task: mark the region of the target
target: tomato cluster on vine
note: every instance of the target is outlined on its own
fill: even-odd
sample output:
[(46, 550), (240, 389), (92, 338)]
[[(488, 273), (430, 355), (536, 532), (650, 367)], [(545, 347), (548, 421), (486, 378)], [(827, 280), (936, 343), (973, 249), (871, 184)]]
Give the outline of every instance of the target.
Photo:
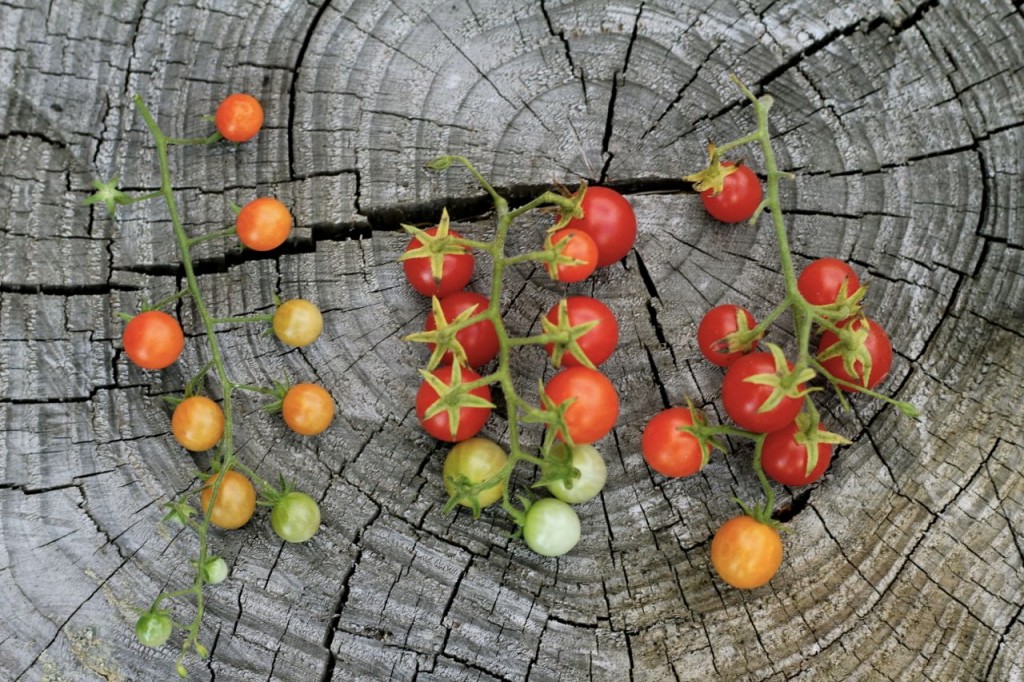
[[(603, 458), (593, 445), (613, 429), (619, 413), (619, 398), (611, 381), (597, 368), (611, 356), (618, 342), (618, 323), (609, 307), (591, 296), (566, 296), (544, 314), (539, 335), (512, 337), (494, 300), (465, 288), (473, 277), (477, 251), (490, 255), (492, 291), (500, 291), (505, 266), (526, 261), (542, 264), (550, 279), (564, 283), (582, 282), (598, 268), (618, 262), (628, 254), (637, 237), (636, 217), (627, 199), (611, 188), (582, 186), (572, 197), (548, 193), (513, 211), (464, 158), (444, 157), (443, 168), (455, 161), (468, 167), (494, 199), (497, 218), (495, 238), (488, 242), (471, 241), (452, 229), (446, 210), (438, 224), (425, 229), (403, 226), (413, 236), (400, 257), (409, 285), (432, 301), (423, 331), (406, 338), (427, 344), (430, 355), (416, 398), (416, 415), (423, 429), (436, 439), (455, 444), (447, 455), (441, 471), (449, 498), (448, 508), (464, 505), (475, 513), (499, 501), (516, 522), (527, 545), (539, 554), (556, 557), (569, 551), (580, 539), (580, 522), (571, 506), (592, 499), (603, 488), (607, 475)], [(556, 373), (540, 388), (539, 404), (529, 404), (518, 396), (509, 374), (508, 359), (512, 348), (531, 344), (543, 346)], [(503, 252), (504, 236), (512, 221), (530, 209), (553, 204), (560, 214), (536, 251), (509, 257)], [(521, 494), (522, 509), (513, 503), (506, 485), (518, 460), (534, 463), (541, 473), (537, 486), (545, 487), (553, 497), (537, 499)], [(489, 439), (479, 437), (494, 411), (491, 386), (499, 385), (507, 406), (511, 437), (508, 452)], [(546, 429), (538, 455), (528, 454), (520, 440), (519, 421), (545, 423)]]
[[(710, 560), (721, 578), (737, 588), (754, 588), (769, 582), (782, 563), (782, 544), (774, 517), (774, 492), (770, 481), (787, 486), (804, 486), (821, 480), (833, 459), (833, 447), (850, 441), (826, 430), (811, 396), (827, 384), (845, 406), (845, 392), (860, 392), (891, 403), (910, 416), (917, 412), (911, 405), (894, 400), (872, 390), (887, 376), (892, 364), (892, 347), (884, 328), (864, 314), (862, 303), (866, 290), (852, 266), (836, 258), (822, 258), (811, 262), (796, 276), (777, 190), (779, 179), (789, 176), (777, 169), (766, 122), (771, 96), (758, 97), (735, 81), (755, 107), (758, 123), (756, 131), (720, 146), (709, 145), (709, 166), (685, 178), (692, 183), (710, 217), (725, 223), (755, 222), (764, 209), (770, 211), (779, 247), (780, 266), (786, 285), (786, 297), (759, 324), (750, 310), (734, 303), (723, 303), (705, 312), (696, 331), (696, 345), (707, 360), (724, 370), (720, 401), (731, 424), (712, 425), (691, 402), (685, 407), (670, 407), (651, 417), (644, 430), (640, 447), (650, 467), (666, 477), (690, 476), (702, 470), (714, 449), (725, 449), (722, 436), (743, 437), (754, 441), (753, 465), (766, 497), (758, 506), (740, 503), (745, 513), (726, 522), (713, 537)], [(756, 173), (747, 164), (722, 158), (724, 154), (738, 146), (758, 142), (767, 166), (768, 198)], [(798, 343), (788, 356), (780, 346), (762, 340), (772, 322), (785, 311), (791, 311)], [(810, 348), (814, 336), (819, 338), (815, 352)]]
[[(232, 440), (232, 395), (240, 389), (272, 397), (267, 410), (280, 412), (286, 425), (297, 434), (309, 436), (321, 433), (332, 423), (335, 401), (324, 387), (313, 383), (279, 384), (271, 388), (236, 383), (231, 379), (220, 350), (216, 328), (222, 324), (270, 323), (277, 338), (288, 347), (302, 347), (314, 342), (323, 330), (323, 316), (315, 304), (299, 298), (282, 302), (275, 297), (273, 314), (218, 318), (209, 312), (197, 282), (191, 256), (192, 246), (217, 239), (236, 238), (243, 248), (267, 252), (286, 243), (294, 224), (289, 208), (275, 197), (258, 197), (237, 208), (233, 226), (202, 235), (189, 235), (179, 219), (166, 149), (171, 145), (206, 145), (223, 139), (240, 144), (257, 136), (265, 120), (261, 104), (252, 95), (237, 93), (224, 98), (213, 117), (216, 131), (203, 138), (175, 138), (165, 135), (140, 97), (134, 100), (157, 145), (161, 176), (161, 191), (135, 197), (117, 189), (117, 180), (92, 183), (97, 191), (86, 200), (87, 204), (103, 203), (112, 217), (117, 207), (160, 197), (168, 207), (187, 283), (181, 291), (127, 319), (121, 342), (128, 360), (144, 370), (163, 370), (177, 361), (187, 342), (179, 320), (159, 309), (186, 297), (193, 302), (211, 358), (186, 384), (183, 396), (172, 398), (171, 432), (175, 440), (190, 453), (211, 452), (211, 469), (202, 475), (198, 499), (202, 520), (194, 520), (195, 510), (186, 496), (167, 503), (165, 521), (176, 521), (195, 530), (199, 539), (199, 556), (192, 562), (196, 575), (190, 588), (159, 594), (136, 622), (136, 639), (148, 646), (163, 646), (177, 627), (186, 633), (177, 665), (178, 674), (188, 676), (182, 660), (189, 649), (204, 657), (209, 653), (198, 639), (204, 606), (201, 594), (204, 585), (223, 581), (229, 572), (225, 560), (208, 552), (207, 527), (233, 530), (247, 525), (259, 505), (270, 506), (270, 527), (285, 542), (305, 542), (320, 529), (319, 503), (284, 480), (273, 486), (240, 461)], [(196, 598), (196, 615), (190, 625), (175, 625), (162, 602), (186, 596)], [(201, 393), (201, 388), (213, 380), (219, 384), (219, 400)]]

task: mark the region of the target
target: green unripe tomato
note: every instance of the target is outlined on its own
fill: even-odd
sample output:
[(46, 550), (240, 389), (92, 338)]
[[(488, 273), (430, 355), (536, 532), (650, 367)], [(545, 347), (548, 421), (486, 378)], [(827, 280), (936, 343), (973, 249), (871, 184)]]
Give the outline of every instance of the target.
[(292, 491), (282, 496), (273, 506), (271, 513), (271, 525), (276, 534), (283, 540), (287, 542), (297, 543), (306, 541), (313, 537), (319, 528), (321, 516), (319, 507), (316, 501), (306, 494), (298, 491)]
[(165, 611), (151, 611), (143, 614), (136, 622), (135, 631), (136, 637), (141, 644), (150, 647), (159, 647), (166, 643), (172, 632), (172, 621)]
[[(578, 470), (580, 475), (570, 481), (560, 480), (547, 484), (547, 489), (557, 498), (569, 504), (578, 504), (588, 501), (598, 495), (605, 485), (607, 478), (607, 470), (603, 458), (596, 448), (588, 444), (572, 446), (571, 451), (571, 464)], [(552, 454), (559, 457), (564, 456), (567, 446), (561, 443), (555, 445), (552, 449)]]
[(228, 574), (228, 568), (224, 559), (220, 557), (211, 557), (206, 560), (203, 570), (204, 580), (209, 584), (217, 584), (223, 582), (226, 578)]
[(579, 518), (571, 506), (563, 501), (553, 498), (543, 498), (533, 503), (527, 511), (523, 531), (523, 537), (530, 549), (541, 555), (553, 557), (563, 555), (572, 549), (580, 539), (581, 529)]
[[(483, 483), (497, 474), (505, 467), (508, 458), (503, 449), (494, 442), (482, 437), (474, 437), (456, 444), (446, 456), (442, 470), (445, 488), (450, 496), (457, 492), (457, 484), (460, 480), (469, 485)], [(480, 510), (496, 502), (502, 497), (504, 489), (504, 480), (476, 494), (476, 500)], [(458, 504), (473, 509), (472, 499), (461, 499)]]

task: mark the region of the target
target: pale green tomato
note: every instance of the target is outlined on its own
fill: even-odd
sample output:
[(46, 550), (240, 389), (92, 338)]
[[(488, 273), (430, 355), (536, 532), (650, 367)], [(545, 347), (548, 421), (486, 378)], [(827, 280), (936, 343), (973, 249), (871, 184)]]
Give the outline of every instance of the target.
[[(571, 450), (572, 464), (579, 472), (579, 476), (569, 481), (560, 480), (547, 484), (547, 489), (557, 498), (570, 504), (578, 504), (591, 500), (600, 493), (606, 483), (607, 471), (603, 458), (596, 448), (588, 444), (574, 446)], [(566, 444), (556, 444), (552, 449), (552, 454), (559, 456), (564, 456)]]
[[(474, 436), (455, 445), (445, 458), (442, 471), (445, 488), (450, 496), (457, 492), (456, 485), (460, 480), (469, 485), (483, 483), (497, 474), (504, 468), (507, 462), (507, 456), (500, 446), (485, 438)], [(475, 499), (480, 510), (496, 502), (502, 497), (504, 489), (504, 480), (476, 494)], [(474, 508), (473, 499), (461, 499), (458, 504), (470, 508)]]
[(564, 555), (576, 545), (581, 535), (581, 528), (578, 516), (569, 504), (554, 498), (543, 498), (533, 503), (527, 511), (523, 531), (523, 537), (530, 549), (541, 555), (551, 557)]

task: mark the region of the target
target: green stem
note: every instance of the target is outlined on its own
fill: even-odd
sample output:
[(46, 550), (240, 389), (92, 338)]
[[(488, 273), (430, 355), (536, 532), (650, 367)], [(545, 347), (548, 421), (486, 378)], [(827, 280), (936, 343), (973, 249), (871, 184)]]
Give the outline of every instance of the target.
[(213, 318), (213, 322), (218, 325), (225, 324), (237, 324), (260, 323), (268, 322), (273, 320), (274, 315), (270, 314), (264, 314), (260, 315), (244, 316), (222, 317)]
[[(197, 526), (199, 549), (198, 566), (204, 565), (208, 557), (207, 537), (216, 499), (224, 476), (235, 464), (232, 442), (233, 438), (233, 416), (232, 393), (233, 383), (228, 375), (216, 333), (214, 318), (210, 313), (200, 291), (190, 253), (190, 240), (183, 226), (176, 202), (171, 178), (168, 148), (169, 144), (204, 144), (219, 140), (219, 133), (205, 138), (168, 138), (162, 131), (141, 97), (136, 95), (134, 101), (156, 144), (161, 178), (160, 193), (166, 203), (181, 257), (189, 293), (202, 322), (212, 363), (223, 389), (222, 404), (225, 420), (225, 426), (220, 448), (223, 455), (221, 468), (212, 485), (211, 502), (203, 516), (203, 522)], [(196, 614), (190, 626), (184, 646), (194, 646), (198, 641), (199, 630), (205, 609), (203, 591), (205, 576), (203, 570), (196, 570), (191, 592), (196, 599)]]
[(190, 247), (202, 243), (232, 236), (237, 233), (237, 228), (234, 226), (200, 236), (188, 239), (187, 242)]
[[(215, 143), (223, 139), (220, 133), (216, 131), (205, 137), (180, 138), (168, 137), (164, 137), (165, 144), (170, 145), (207, 145)], [(137, 102), (140, 99), (136, 97)]]

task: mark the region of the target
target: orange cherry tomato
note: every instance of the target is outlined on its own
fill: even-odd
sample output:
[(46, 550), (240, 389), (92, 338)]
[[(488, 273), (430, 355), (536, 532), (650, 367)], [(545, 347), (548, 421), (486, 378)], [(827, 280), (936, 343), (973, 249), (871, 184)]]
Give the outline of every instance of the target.
[(236, 219), (237, 236), (244, 246), (255, 251), (268, 251), (278, 247), (287, 239), (292, 228), (293, 220), (288, 208), (279, 200), (268, 197), (262, 197), (251, 201), (243, 207)]
[(292, 299), (282, 303), (275, 311), (272, 322), (274, 333), (285, 344), (295, 347), (303, 347), (315, 341), (321, 333), (323, 328), (323, 318), (320, 310), (315, 304), (303, 299)]
[(225, 418), (222, 408), (213, 400), (204, 396), (192, 396), (185, 399), (176, 406), (172, 415), (171, 425), (174, 438), (187, 450), (198, 452), (208, 450), (218, 443), (223, 435), (225, 426)]
[(782, 542), (778, 530), (745, 514), (731, 519), (721, 526), (713, 538), (711, 548), (711, 561), (718, 575), (726, 582), (736, 588), (751, 589), (764, 585), (775, 575), (781, 565), (783, 554)]
[(143, 369), (155, 370), (165, 368), (174, 363), (180, 355), (184, 347), (184, 336), (181, 326), (175, 318), (161, 311), (152, 310), (141, 313), (132, 318), (126, 325), (123, 334), (124, 349), (130, 360)]
[(255, 136), (260, 130), (264, 121), (264, 112), (260, 102), (250, 95), (243, 93), (234, 93), (225, 98), (218, 107), (215, 114), (215, 125), (221, 136), (230, 141), (238, 143), (247, 141)]
[(328, 427), (333, 419), (335, 408), (334, 402), (329, 393), (321, 386), (309, 383), (299, 383), (288, 390), (282, 403), (282, 414), (287, 426), (300, 435), (315, 435), (320, 433)]
[[(256, 492), (251, 482), (245, 475), (233, 470), (225, 472), (218, 488), (210, 519), (212, 524), (223, 529), (236, 529), (246, 524), (254, 514), (256, 503)], [(206, 513), (213, 496), (213, 488), (218, 476), (214, 475), (207, 481), (201, 492), (200, 499), (202, 511)]]

